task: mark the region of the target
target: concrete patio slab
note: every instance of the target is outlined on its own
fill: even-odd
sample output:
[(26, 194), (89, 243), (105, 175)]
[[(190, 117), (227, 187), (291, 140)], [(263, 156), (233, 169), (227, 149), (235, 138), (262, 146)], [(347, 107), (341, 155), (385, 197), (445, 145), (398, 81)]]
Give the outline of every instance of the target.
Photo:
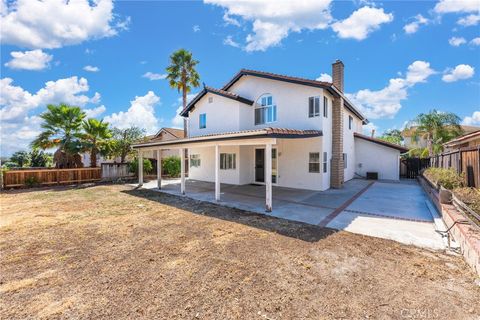
[[(269, 213), (265, 213), (265, 187), (261, 185), (235, 185), (221, 184), (221, 199), (218, 203), (214, 198), (214, 183), (191, 180), (186, 180), (186, 196), (198, 200), (273, 216), (280, 218), (352, 232), (366, 235), (394, 240), (403, 243), (434, 249), (443, 249), (445, 245), (440, 235), (436, 232), (432, 215), (427, 204), (428, 199), (418, 184), (413, 181), (399, 183), (382, 181), (373, 182), (359, 179), (354, 179), (345, 183), (344, 189), (331, 189), (324, 192), (277, 187), (273, 186), (273, 210)], [(180, 195), (180, 180), (162, 180), (162, 192)], [(144, 184), (143, 188), (158, 190), (156, 180)]]

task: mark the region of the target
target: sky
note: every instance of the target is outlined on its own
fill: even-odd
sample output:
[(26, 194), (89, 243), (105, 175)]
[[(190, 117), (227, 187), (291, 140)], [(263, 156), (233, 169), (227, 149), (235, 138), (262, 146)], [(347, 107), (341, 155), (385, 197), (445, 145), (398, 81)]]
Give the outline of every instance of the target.
[[(0, 106), (0, 154), (5, 157), (18, 150), (28, 150), (30, 142), (41, 132), (39, 114), (45, 111), (48, 104), (66, 103), (79, 106), (91, 117), (102, 119), (121, 129), (134, 125), (144, 128), (150, 135), (162, 127), (182, 127), (182, 120), (178, 115), (182, 95), (169, 87), (165, 73), (170, 54), (181, 47), (189, 50), (199, 62), (197, 69), (205, 85), (220, 88), (242, 68), (246, 68), (312, 79), (330, 80), (332, 62), (339, 58), (345, 65), (345, 91), (348, 97), (371, 120), (364, 132), (376, 129), (377, 135), (389, 129), (401, 129), (418, 114), (434, 109), (456, 113), (467, 125), (480, 125), (480, 0), (450, 1), (331, 1), (327, 0), (303, 1), (226, 1), (222, 0), (190, 1), (124, 1), (0, 0), (0, 43), (1, 47)], [(192, 97), (202, 88), (194, 88), (188, 97)]]

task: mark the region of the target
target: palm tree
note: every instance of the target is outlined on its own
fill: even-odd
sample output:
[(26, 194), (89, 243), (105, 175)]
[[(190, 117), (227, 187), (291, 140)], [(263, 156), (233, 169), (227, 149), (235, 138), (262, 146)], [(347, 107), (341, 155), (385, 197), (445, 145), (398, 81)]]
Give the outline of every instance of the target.
[(89, 118), (83, 122), (83, 128), (84, 132), (82, 135), (82, 145), (84, 150), (90, 153), (90, 167), (97, 167), (97, 154), (106, 154), (109, 149), (110, 138), (112, 137), (112, 133), (109, 127), (108, 123), (93, 118)]
[(414, 129), (413, 134), (414, 138), (420, 137), (426, 140), (427, 146), (426, 148), (430, 157), (442, 151), (442, 144), (462, 134), (463, 131), (460, 125), (461, 119), (456, 114), (448, 112), (440, 112), (436, 110), (433, 110), (425, 114), (423, 113), (418, 115), (411, 125)]
[[(170, 87), (174, 88), (182, 92), (183, 109), (185, 109), (187, 104), (187, 94), (191, 91), (191, 87), (198, 87), (200, 77), (195, 68), (199, 61), (192, 58), (192, 53), (184, 49), (179, 49), (170, 56), (170, 65), (166, 69), (168, 74), (167, 77), (169, 81)], [(186, 119), (184, 119), (184, 136), (187, 137), (187, 132)]]
[(47, 111), (39, 115), (43, 120), (41, 127), (43, 130), (35, 140), (31, 144), (32, 148), (48, 149), (58, 147), (56, 154), (58, 155), (56, 163), (60, 157), (64, 156), (62, 160), (62, 166), (72, 166), (75, 161), (74, 157), (77, 155), (81, 148), (80, 140), (81, 134), (82, 122), (86, 115), (79, 107), (62, 104), (58, 105), (47, 105)]

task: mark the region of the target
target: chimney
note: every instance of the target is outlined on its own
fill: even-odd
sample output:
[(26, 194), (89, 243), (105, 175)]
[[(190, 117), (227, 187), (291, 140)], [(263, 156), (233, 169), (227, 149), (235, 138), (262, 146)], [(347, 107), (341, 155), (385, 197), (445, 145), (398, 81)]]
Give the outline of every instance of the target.
[(343, 93), (344, 91), (344, 65), (342, 61), (337, 59), (332, 65), (332, 80), (333, 84), (339, 91)]

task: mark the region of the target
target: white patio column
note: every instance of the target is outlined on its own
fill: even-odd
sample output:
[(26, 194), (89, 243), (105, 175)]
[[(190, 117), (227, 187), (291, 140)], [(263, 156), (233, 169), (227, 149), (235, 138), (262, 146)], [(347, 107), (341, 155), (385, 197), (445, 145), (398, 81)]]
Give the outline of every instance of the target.
[(220, 165), (219, 156), (219, 146), (217, 145), (215, 145), (215, 162), (214, 160), (215, 166), (215, 200), (218, 201), (220, 200), (220, 189), (219, 170)]
[(185, 149), (183, 148), (180, 149), (181, 155), (181, 194), (185, 195)]
[(138, 180), (139, 178), (138, 186), (142, 186), (144, 181), (143, 176), (143, 153), (139, 148), (138, 153)]
[(162, 168), (161, 153), (161, 149), (158, 149), (157, 152), (157, 185), (158, 189), (161, 189), (161, 180)]
[(272, 144), (266, 144), (265, 153), (265, 174), (266, 196), (266, 212), (271, 212), (272, 210)]

